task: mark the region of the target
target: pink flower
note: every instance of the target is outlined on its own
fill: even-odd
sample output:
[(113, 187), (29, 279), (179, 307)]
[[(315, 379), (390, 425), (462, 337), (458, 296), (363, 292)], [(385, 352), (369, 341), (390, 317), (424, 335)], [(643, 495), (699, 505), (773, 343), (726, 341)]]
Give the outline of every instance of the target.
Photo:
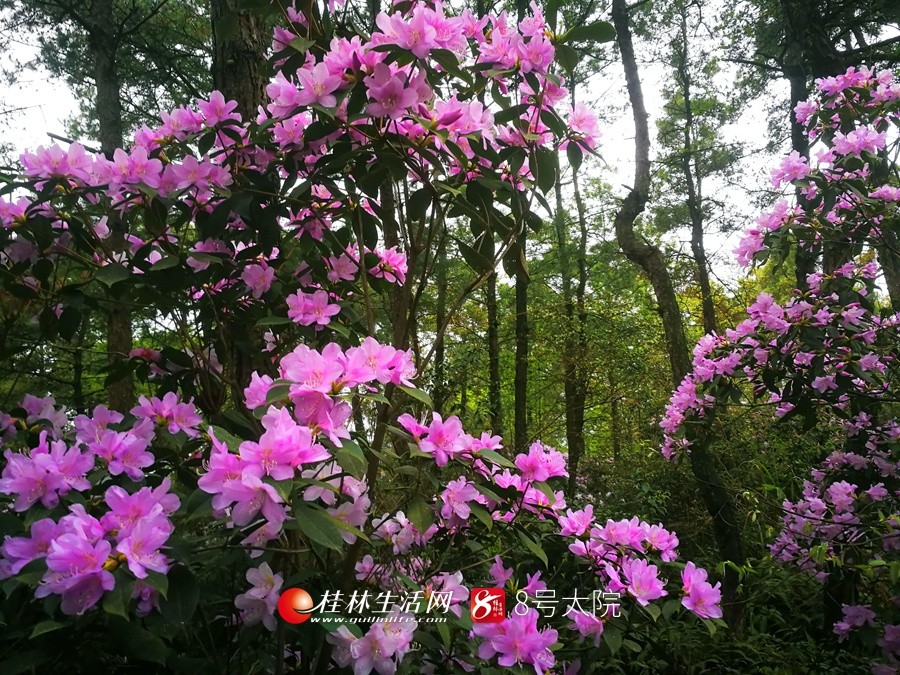
[(340, 312), (340, 306), (329, 303), (329, 294), (323, 290), (319, 290), (312, 293), (306, 293), (300, 291), (286, 298), (289, 307), (288, 316), (291, 320), (304, 326), (314, 325), (318, 328), (331, 323), (331, 318)]
[(51, 508), (57, 505), (59, 501), (59, 494), (65, 484), (62, 476), (57, 472), (51, 472), (49, 466), (45, 463), (38, 463), (28, 456), (6, 450), (4, 454), (6, 461), (0, 480), (0, 493), (17, 496), (12, 508), (19, 512), (28, 510), (35, 502), (40, 501), (45, 508)]
[(251, 376), (251, 382), (244, 390), (245, 403), (249, 409), (254, 409), (260, 407), (265, 404), (269, 389), (273, 384), (273, 379), (267, 375), (260, 376), (255, 370)]
[(595, 648), (599, 646), (604, 629), (604, 625), (601, 619), (596, 615), (581, 611), (573, 611), (570, 616), (573, 623), (572, 627), (583, 637), (592, 637)]
[(382, 278), (389, 282), (401, 285), (405, 283), (407, 272), (407, 255), (394, 247), (381, 251), (374, 252), (380, 259), (378, 264), (367, 271), (377, 278)]
[(658, 577), (658, 568), (643, 559), (632, 559), (622, 563), (622, 569), (628, 583), (627, 590), (641, 605), (646, 606), (651, 601), (667, 595), (663, 583)]
[(112, 590), (115, 582), (112, 574), (103, 568), (112, 550), (111, 543), (102, 539), (94, 543), (75, 533), (67, 533), (58, 537), (51, 542), (47, 560), (48, 571), (34, 593), (39, 599), (54, 593), (62, 595), (61, 608), (64, 614), (71, 615), (81, 614), (98, 602), (105, 591)]
[(241, 278), (246, 284), (250, 290), (254, 298), (259, 299), (270, 288), (275, 276), (275, 269), (270, 267), (264, 262), (249, 265), (242, 270)]
[(699, 617), (704, 619), (719, 618), (723, 616), (721, 608), (719, 604), (721, 600), (720, 582), (716, 583), (715, 587), (711, 586), (706, 580), (696, 580), (692, 582), (690, 591), (686, 596), (682, 598), (682, 605), (687, 609), (695, 614)]
[(116, 546), (119, 552), (124, 555), (128, 563), (129, 569), (139, 580), (147, 577), (147, 569), (165, 574), (169, 568), (169, 562), (159, 549), (168, 539), (172, 531), (172, 526), (166, 518), (158, 518), (151, 520), (142, 520), (136, 523), (126, 538), (118, 542)]
[(771, 171), (771, 182), (774, 188), (777, 189), (787, 182), (791, 182), (795, 180), (801, 180), (809, 174), (810, 168), (805, 157), (802, 157), (797, 151), (793, 151), (788, 155), (783, 157), (779, 167)]
[(494, 564), (490, 568), (489, 573), (494, 582), (497, 587), (501, 587), (505, 585), (508, 580), (513, 576), (513, 568), (504, 568), (503, 562), (499, 555), (497, 555), (494, 560)]
[(0, 552), (7, 561), (12, 562), (9, 571), (10, 575), (18, 574), (21, 569), (31, 561), (47, 555), (52, 541), (60, 535), (64, 533), (64, 529), (51, 519), (47, 518), (33, 522), (30, 528), (30, 537), (7, 537), (0, 548)]
[(308, 105), (313, 104), (328, 108), (333, 108), (338, 104), (334, 93), (343, 83), (343, 77), (331, 74), (327, 66), (323, 62), (311, 67), (307, 66), (297, 71), (296, 75), (302, 89), (296, 96), (295, 100), (300, 105)]
[(257, 568), (251, 568), (247, 570), (246, 579), (252, 585), (251, 589), (235, 598), (235, 604), (241, 611), (241, 619), (245, 626), (250, 626), (262, 622), (265, 627), (271, 631), (275, 630), (277, 625), (274, 615), (279, 599), (279, 592), (283, 583), (282, 574), (274, 574), (268, 563), (263, 563)]
[(537, 673), (541, 674), (553, 667), (555, 658), (549, 647), (557, 642), (558, 634), (556, 630), (548, 629), (541, 631), (537, 630), (538, 613), (536, 609), (530, 608), (523, 615), (512, 613), (509, 618), (498, 624), (474, 624), (472, 633), (487, 640), (479, 646), (478, 654), (481, 659), (489, 659), (498, 654), (498, 665), (506, 667), (511, 667), (521, 663), (534, 666)]
[(241, 116), (236, 112), (237, 102), (232, 100), (226, 102), (222, 93), (218, 91), (213, 91), (210, 95), (208, 102), (197, 98), (197, 106), (204, 117), (205, 126), (212, 127), (224, 121), (230, 121), (241, 122)]
[(287, 408), (277, 408), (272, 405), (262, 420), (265, 431), (258, 442), (246, 441), (241, 444), (239, 453), (246, 467), (257, 466), (263, 474), (271, 476), (275, 480), (285, 480), (293, 478), (295, 468), (303, 464), (324, 461), (332, 457), (323, 446), (313, 443), (312, 433), (308, 427), (298, 425)]
[(372, 336), (367, 336), (359, 347), (352, 347), (346, 351), (346, 379), (348, 384), (367, 383), (376, 380), (384, 384), (391, 381), (393, 373), (392, 363), (397, 351), (393, 346), (379, 344)]
[(812, 387), (821, 393), (826, 393), (827, 391), (837, 389), (837, 385), (835, 379), (835, 375), (827, 375), (814, 378), (811, 384)]
[(153, 419), (157, 425), (166, 427), (169, 432), (173, 434), (182, 431), (191, 438), (196, 438), (199, 434), (196, 427), (203, 421), (197, 412), (192, 399), (183, 404), (175, 392), (167, 392), (162, 399), (154, 397), (148, 400), (146, 396), (140, 396), (138, 405), (131, 410), (132, 414), (139, 418)]
[(440, 497), (444, 504), (441, 509), (442, 518), (449, 519), (454, 516), (464, 521), (471, 517), (470, 501), (482, 502), (484, 498), (474, 485), (462, 476), (456, 480), (449, 482)]
[(411, 51), (417, 58), (425, 58), (431, 49), (438, 46), (436, 42), (437, 33), (434, 27), (427, 22), (425, 9), (421, 6), (416, 6), (408, 23), (400, 13), (385, 14), (381, 12), (376, 19), (376, 23), (385, 36), (402, 48)]
[(575, 511), (569, 509), (566, 516), (561, 516), (558, 521), (560, 525), (560, 534), (564, 536), (580, 536), (586, 533), (592, 525), (594, 520), (593, 515), (593, 506), (589, 504), (583, 510)]
[(833, 630), (839, 637), (839, 641), (845, 640), (847, 636), (852, 629), (861, 627), (867, 625), (874, 628), (875, 624), (874, 620), (876, 616), (869, 605), (850, 605), (842, 604), (843, 620), (834, 624)]
[(385, 63), (379, 63), (375, 68), (373, 75), (366, 77), (364, 81), (367, 88), (368, 97), (373, 101), (367, 106), (367, 112), (374, 117), (388, 117), (395, 120), (401, 119), (409, 109), (419, 101), (419, 95), (415, 88), (408, 88), (401, 78), (397, 75), (391, 75), (390, 69)]
[(449, 460), (464, 452), (468, 447), (470, 439), (463, 430), (459, 417), (453, 416), (444, 421), (440, 415), (434, 412), (432, 424), (428, 428), (427, 436), (418, 444), (421, 450), (433, 456), (438, 467), (446, 466)]
[(585, 105), (579, 102), (574, 105), (570, 113), (568, 123), (575, 140), (592, 149), (595, 147), (600, 135), (598, 119), (594, 111), (589, 108)]
[(515, 459), (515, 465), (521, 471), (523, 479), (538, 482), (545, 481), (552, 477), (563, 476), (568, 476), (565, 458), (561, 453), (552, 448), (546, 447), (539, 442), (531, 444), (528, 455), (522, 454), (517, 455)]
[(261, 480), (252, 467), (244, 467), (239, 479), (226, 481), (223, 486), (222, 493), (223, 497), (231, 502), (235, 502), (231, 516), (234, 523), (239, 526), (249, 525), (260, 512), (270, 522), (277, 525), (282, 524), (286, 517), (282, 499), (275, 488)]

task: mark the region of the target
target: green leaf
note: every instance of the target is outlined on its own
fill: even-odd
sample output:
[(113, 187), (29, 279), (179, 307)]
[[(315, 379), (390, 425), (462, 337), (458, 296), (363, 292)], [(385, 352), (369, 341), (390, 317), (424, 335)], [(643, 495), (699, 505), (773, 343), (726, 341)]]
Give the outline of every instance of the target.
[(486, 509), (479, 505), (472, 503), (470, 506), (471, 512), (477, 519), (483, 523), (488, 530), (492, 530), (494, 522)]
[(570, 142), (567, 146), (566, 150), (569, 163), (573, 170), (577, 172), (580, 167), (581, 167), (583, 159), (583, 152), (580, 146), (576, 143)]
[(396, 387), (412, 398), (422, 403), (429, 408), (433, 408), (434, 406), (432, 399), (427, 393), (417, 388), (405, 386), (406, 385), (399, 385)]
[(587, 25), (576, 26), (565, 33), (562, 38), (561, 42), (596, 42), (601, 43), (614, 41), (616, 38), (616, 33), (612, 24), (604, 21), (598, 21)]
[(330, 516), (323, 510), (310, 507), (299, 507), (296, 511), (295, 519), (300, 531), (311, 540), (333, 550), (339, 550), (344, 546), (344, 542), (337, 527)]
[(35, 626), (30, 635), (30, 640), (40, 635), (54, 631), (64, 626), (62, 623), (51, 620), (47, 620), (39, 623)]
[(662, 613), (661, 609), (658, 605), (652, 604), (648, 604), (643, 608), (646, 613), (649, 614), (653, 621), (656, 622)]
[(298, 52), (305, 54), (315, 43), (314, 41), (301, 37), (297, 37), (290, 41), (289, 46)]
[(532, 482), (532, 487), (536, 488), (541, 492), (547, 497), (551, 504), (556, 501), (556, 496), (554, 490), (547, 483), (542, 481)]
[(547, 193), (555, 184), (557, 177), (557, 158), (554, 152), (547, 148), (539, 147), (529, 159), (529, 168), (534, 176), (538, 187), (542, 192)]
[(459, 239), (458, 244), (462, 256), (466, 262), (472, 269), (480, 274), (486, 273), (493, 268), (493, 261), (488, 259), (483, 256), (475, 249)]
[(290, 318), (279, 316), (269, 316), (263, 318), (256, 322), (256, 327), (276, 326), (283, 325), (288, 325), (293, 323)]
[(623, 639), (621, 630), (613, 626), (607, 626), (603, 633), (603, 638), (608, 646), (612, 654), (615, 654), (621, 648)]
[(477, 457), (488, 460), (494, 463), (507, 468), (515, 468), (515, 465), (505, 457), (493, 450), (484, 449), (477, 452)]
[(420, 533), (424, 533), (434, 522), (434, 513), (431, 507), (425, 502), (423, 498), (418, 497), (411, 503), (407, 509), (407, 516)]
[(415, 221), (420, 221), (426, 219), (428, 208), (431, 204), (431, 196), (428, 189), (424, 188), (420, 188), (412, 193), (406, 203), (406, 208), (408, 219)]
[(134, 622), (119, 619), (110, 625), (111, 636), (122, 648), (125, 654), (137, 660), (146, 661), (165, 665), (167, 658), (172, 652), (158, 636), (142, 628)]
[(268, 390), (265, 402), (265, 406), (261, 406), (261, 408), (267, 408), (270, 404), (287, 399), (290, 393), (291, 384), (275, 384)]
[(351, 440), (343, 440), (341, 447), (334, 449), (332, 453), (340, 466), (346, 471), (357, 478), (362, 478), (366, 473), (368, 466), (368, 462), (362, 449), (357, 443)]
[(72, 339), (80, 326), (82, 316), (80, 310), (76, 307), (68, 305), (63, 310), (59, 318), (58, 327), (59, 334), (62, 339), (68, 341)]
[(102, 607), (105, 612), (109, 614), (119, 616), (127, 620), (129, 619), (128, 610), (128, 606), (131, 596), (134, 584), (134, 580), (127, 580), (120, 572), (116, 577), (115, 587), (103, 596)]
[(180, 258), (176, 255), (168, 255), (159, 260), (150, 267), (150, 271), (161, 271), (173, 268), (180, 264)]
[(131, 277), (131, 272), (119, 263), (110, 263), (101, 267), (94, 273), (94, 277), (99, 281), (108, 287), (112, 287), (115, 284)]
[(531, 538), (528, 534), (521, 530), (517, 530), (517, 535), (524, 545), (536, 556), (543, 562), (546, 568), (548, 565), (548, 558), (540, 545)]
[(148, 576), (143, 581), (150, 586), (159, 592), (163, 598), (168, 598), (169, 579), (167, 575), (154, 571), (148, 571)]
[(0, 662), (0, 671), (5, 675), (18, 675), (21, 673), (32, 673), (39, 672), (37, 667), (53, 658), (53, 654), (48, 652), (48, 650), (32, 650), (17, 653), (4, 661)]
[(526, 103), (522, 103), (505, 109), (495, 115), (495, 123), (499, 125), (507, 123), (518, 118), (529, 110), (530, 106)]
[(170, 621), (178, 623), (188, 623), (197, 608), (200, 592), (199, 583), (192, 573), (185, 567), (179, 566), (169, 571), (167, 576), (169, 581), (168, 597), (160, 603), (160, 610), (163, 617)]
[(567, 73), (572, 74), (577, 67), (581, 59), (578, 51), (569, 45), (561, 44), (556, 47), (556, 52), (555, 56), (557, 61)]
[(240, 445), (243, 441), (223, 428), (218, 426), (213, 426), (212, 428), (215, 438), (226, 446), (228, 450), (234, 453), (238, 453)]
[(325, 510), (322, 514), (328, 519), (338, 528), (356, 536), (364, 541), (369, 542), (369, 538), (358, 528), (332, 515)]

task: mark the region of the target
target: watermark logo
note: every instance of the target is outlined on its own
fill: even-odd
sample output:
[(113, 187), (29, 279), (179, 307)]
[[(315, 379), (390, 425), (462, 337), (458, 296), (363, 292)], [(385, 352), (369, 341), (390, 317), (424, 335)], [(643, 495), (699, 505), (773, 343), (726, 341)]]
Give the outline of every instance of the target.
[(473, 588), (470, 594), (470, 617), (474, 623), (500, 623), (506, 618), (506, 595), (503, 588)]
[(301, 588), (289, 588), (282, 593), (279, 599), (278, 606), (278, 612), (282, 619), (291, 624), (299, 624), (303, 623), (309, 619), (314, 608), (314, 603), (310, 594), (305, 590)]

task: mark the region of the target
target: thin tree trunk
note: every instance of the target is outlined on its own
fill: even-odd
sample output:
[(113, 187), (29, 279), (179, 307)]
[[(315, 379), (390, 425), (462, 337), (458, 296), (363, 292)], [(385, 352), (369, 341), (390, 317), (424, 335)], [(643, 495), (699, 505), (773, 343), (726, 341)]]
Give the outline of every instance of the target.
[(446, 238), (442, 236), (438, 248), (436, 259), (437, 295), (435, 320), (438, 337), (435, 345), (433, 395), (434, 410), (442, 414), (446, 397), (445, 350), (445, 331), (440, 330), (446, 321), (447, 299), (447, 269)]
[[(233, 9), (234, 4), (224, 0), (210, 0), (210, 16), (212, 24), (213, 47), (212, 76), (214, 87), (221, 92), (226, 100), (235, 100), (238, 111), (244, 120), (255, 118), (258, 107), (266, 102), (265, 88), (269, 81), (270, 69), (265, 54), (270, 43), (270, 35), (261, 17), (252, 12)], [(214, 325), (217, 312), (213, 312), (203, 327), (204, 337), (208, 345), (219, 344), (224, 353), (218, 354), (229, 381), (232, 403), (249, 419), (254, 419), (244, 405), (243, 390), (254, 369), (266, 367), (263, 362), (255, 362), (254, 355), (263, 354), (257, 344), (261, 339), (238, 322), (226, 319), (218, 328), (218, 336)], [(216, 414), (224, 402), (223, 394), (214, 376), (202, 377), (204, 391), (199, 398), (209, 414)], [(235, 17), (234, 31), (229, 34), (222, 34), (222, 20), (233, 13)]]
[(895, 312), (900, 312), (900, 240), (891, 227), (881, 229), (881, 238), (884, 243), (878, 247), (878, 255), (892, 307)]
[[(514, 387), (514, 445), (517, 452), (524, 452), (527, 448), (528, 443), (527, 418), (527, 403), (529, 352), (528, 284), (527, 271), (518, 267), (515, 279), (515, 364)], [(525, 259), (526, 243), (526, 237), (524, 229), (517, 239), (517, 244), (520, 248), (523, 261)]]
[(575, 362), (572, 410), (572, 436), (569, 440), (570, 446), (569, 462), (570, 466), (569, 490), (573, 495), (576, 488), (579, 464), (586, 451), (584, 428), (584, 421), (590, 369), (588, 363), (587, 313), (585, 300), (587, 284), (587, 246), (588, 236), (586, 212), (580, 189), (578, 171), (574, 166), (572, 182), (579, 227), (579, 239), (577, 260), (578, 274), (578, 284), (575, 291)]
[(486, 299), (488, 323), (487, 332), (489, 371), (489, 411), (491, 422), (492, 432), (497, 435), (503, 436), (503, 425), (501, 395), (499, 324), (497, 306), (497, 272), (491, 272), (486, 281)]
[[(88, 45), (93, 59), (93, 69), (96, 91), (95, 103), (99, 130), (99, 137), (102, 153), (111, 159), (115, 150), (123, 145), (122, 107), (119, 76), (116, 59), (117, 38), (113, 30), (113, 0), (96, 0), (91, 7)], [(133, 346), (132, 318), (129, 305), (121, 296), (111, 297), (107, 317), (107, 348), (108, 360), (111, 365), (128, 356)], [(133, 376), (129, 374), (109, 384), (107, 390), (109, 407), (120, 412), (129, 411), (135, 402)], [(110, 232), (109, 247), (114, 253), (125, 251), (125, 225), (119, 217), (109, 219)]]
[(717, 329), (715, 311), (709, 275), (709, 267), (704, 244), (704, 218), (702, 206), (702, 178), (698, 168), (697, 151), (693, 142), (693, 114), (691, 84), (691, 76), (689, 71), (688, 54), (687, 7), (681, 3), (680, 47), (677, 53), (676, 73), (681, 84), (684, 116), (683, 147), (681, 158), (681, 167), (687, 190), (687, 204), (691, 222), (691, 247), (695, 263), (697, 279), (700, 287), (704, 333), (714, 333)]
[[(612, 16), (622, 57), (629, 97), (632, 107), (636, 134), (635, 177), (634, 184), (615, 217), (615, 229), (620, 246), (627, 257), (642, 268), (651, 282), (658, 303), (669, 353), (673, 384), (676, 388), (691, 369), (690, 359), (681, 316), (671, 279), (661, 252), (657, 247), (639, 239), (634, 230), (634, 223), (646, 205), (650, 188), (649, 133), (646, 111), (631, 37), (625, 0), (612, 0)], [(730, 496), (724, 487), (705, 440), (701, 439), (692, 446), (690, 454), (691, 466), (702, 498), (712, 521), (713, 534), (722, 559), (742, 566), (745, 560), (739, 525)], [(727, 566), (723, 586), (723, 613), (735, 633), (742, 633), (744, 607), (738, 596), (738, 575)]]
[[(529, 333), (528, 316), (528, 278), (525, 270), (519, 268), (515, 278), (515, 298), (516, 308), (515, 337), (516, 343), (514, 389), (514, 444), (517, 452), (524, 452), (528, 443), (527, 422), (527, 396)], [(524, 19), (527, 8), (527, 0), (515, 0), (516, 13), (518, 23)], [(524, 226), (517, 239), (517, 244), (520, 248), (523, 264), (526, 259), (526, 231)]]
[(568, 452), (568, 467), (569, 475), (567, 491), (572, 496), (576, 488), (578, 469), (584, 446), (583, 431), (584, 400), (580, 395), (579, 360), (580, 335), (582, 332), (579, 319), (576, 315), (572, 286), (572, 278), (569, 255), (568, 228), (568, 217), (563, 206), (561, 183), (559, 177), (555, 186), (556, 210), (554, 221), (556, 231), (565, 324), (565, 332), (562, 356), (564, 387), (566, 437)]

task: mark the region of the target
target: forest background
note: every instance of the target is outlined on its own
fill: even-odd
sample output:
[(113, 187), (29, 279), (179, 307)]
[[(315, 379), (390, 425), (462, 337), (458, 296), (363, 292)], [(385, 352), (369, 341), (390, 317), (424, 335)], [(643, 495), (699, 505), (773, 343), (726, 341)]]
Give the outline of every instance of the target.
[[(636, 60), (650, 109), (648, 177), (641, 179), (641, 134), (632, 121), (632, 101), (622, 76), (622, 43), (573, 42), (557, 51), (574, 110), (585, 105), (599, 115), (597, 154), (570, 152), (547, 193), (549, 210), (521, 236), (494, 273), (487, 256), (451, 230), (435, 252), (432, 284), (424, 286), (408, 342), (419, 362), (428, 364), (419, 382), (444, 416), (458, 415), (466, 429), (490, 429), (519, 453), (535, 439), (568, 452), (568, 492), (611, 518), (636, 516), (677, 531), (684, 556), (704, 564), (724, 581), (728, 630), (662, 630), (653, 651), (687, 667), (737, 671), (759, 667), (803, 672), (864, 668), (879, 649), (872, 640), (834, 641), (834, 602), (814, 579), (773, 563), (768, 551), (782, 524), (784, 499), (796, 500), (812, 467), (823, 458), (820, 433), (799, 422), (777, 425), (760, 405), (734, 406), (713, 419), (709, 445), (680, 463), (662, 459), (659, 423), (672, 392), (690, 370), (690, 346), (705, 335), (741, 323), (746, 308), (761, 291), (785, 302), (808, 267), (794, 258), (745, 273), (730, 261), (737, 234), (793, 187), (773, 187), (768, 176), (775, 157), (793, 151), (809, 157), (809, 145), (792, 111), (812, 94), (814, 81), (861, 65), (888, 67), (900, 61), (899, 9), (889, 0), (860, 3), (837, 0), (755, 0), (733, 3), (674, 0), (619, 6), (633, 32)], [(263, 1), (0, 0), (9, 86), (28, 90), (30, 79), (64, 83), (74, 104), (62, 130), (52, 116), (17, 118), (23, 101), (13, 94), (0, 103), (0, 123), (8, 125), (3, 152), (10, 167), (24, 144), (45, 143), (36, 129), (110, 153), (143, 124), (155, 125), (159, 111), (194, 102), (215, 87), (249, 116), (261, 102), (271, 66), (265, 59), (278, 9)], [(95, 312), (80, 322), (69, 340), (22, 350), (20, 339), (0, 360), (0, 409), (12, 409), (26, 392), (50, 394), (76, 412), (147, 391), (140, 381), (110, 382), (108, 353), (153, 346), (169, 327), (150, 316), (132, 316), (128, 348), (114, 346), (108, 317)], [(562, 0), (551, 7), (566, 26), (589, 26), (616, 11), (604, 2)], [(365, 27), (379, 8), (376, 1), (343, 8), (346, 21)], [(7, 314), (4, 332), (29, 331)], [(477, 14), (501, 9), (481, 2), (467, 7)], [(525, 7), (511, 4), (507, 11), (521, 16)], [(484, 279), (473, 285), (473, 269)]]

